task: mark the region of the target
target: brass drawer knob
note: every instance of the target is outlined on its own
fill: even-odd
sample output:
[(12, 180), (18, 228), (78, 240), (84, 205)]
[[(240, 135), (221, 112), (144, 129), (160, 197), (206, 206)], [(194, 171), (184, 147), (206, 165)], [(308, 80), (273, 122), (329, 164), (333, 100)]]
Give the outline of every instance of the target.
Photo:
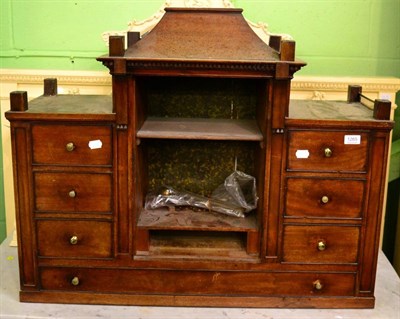
[(66, 149), (68, 152), (72, 152), (75, 148), (75, 146), (73, 142), (70, 142), (66, 144)]
[(71, 281), (71, 284), (74, 286), (78, 286), (80, 282), (79, 278), (77, 277), (73, 277)]
[(318, 242), (317, 247), (319, 251), (324, 251), (326, 248), (326, 244), (325, 242), (321, 240), (321, 241)]
[(77, 195), (75, 190), (71, 190), (71, 192), (70, 190), (68, 194), (70, 198), (75, 198), (76, 196)]
[(330, 157), (331, 157), (333, 152), (332, 151), (330, 148), (326, 148), (325, 147), (324, 152), (325, 157), (329, 158)]
[(319, 291), (323, 289), (323, 286), (320, 280), (317, 280), (313, 282), (314, 289)]
[(70, 244), (72, 245), (76, 245), (78, 242), (78, 237), (76, 236), (72, 236), (70, 239)]
[(327, 204), (329, 201), (329, 197), (325, 195), (321, 197), (321, 201), (323, 204)]

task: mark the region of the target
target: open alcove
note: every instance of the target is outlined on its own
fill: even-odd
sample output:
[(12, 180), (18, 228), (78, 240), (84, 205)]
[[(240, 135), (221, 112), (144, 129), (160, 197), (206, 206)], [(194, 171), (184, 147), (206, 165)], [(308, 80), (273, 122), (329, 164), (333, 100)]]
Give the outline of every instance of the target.
[(146, 238), (143, 245), (139, 250), (139, 254), (155, 255), (168, 253), (170, 257), (176, 253), (176, 257), (202, 256), (208, 258), (240, 258), (258, 257), (260, 249), (260, 233), (262, 217), (262, 200), (258, 202), (258, 207), (243, 217), (230, 216), (212, 211), (213, 202), (211, 196), (214, 190), (223, 183), (230, 174), (237, 171), (256, 177), (257, 197), (262, 197), (265, 155), (265, 126), (262, 122), (267, 106), (268, 81), (257, 79), (218, 77), (147, 77), (137, 79), (137, 102), (144, 120), (138, 123), (139, 129), (136, 134), (138, 161), (141, 168), (140, 177), (143, 181), (139, 193), (144, 195), (141, 201), (145, 205), (146, 195), (159, 192), (164, 186), (210, 199), (211, 209), (199, 209), (195, 207), (162, 207), (155, 209), (141, 209), (138, 221), (139, 236)]

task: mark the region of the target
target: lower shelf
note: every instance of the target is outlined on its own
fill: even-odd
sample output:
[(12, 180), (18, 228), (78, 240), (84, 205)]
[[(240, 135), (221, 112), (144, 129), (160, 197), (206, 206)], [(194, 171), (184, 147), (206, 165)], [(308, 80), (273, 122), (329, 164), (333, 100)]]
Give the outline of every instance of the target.
[(137, 224), (137, 241), (136, 248), (138, 256), (154, 256), (166, 258), (203, 258), (210, 259), (214, 258), (223, 259), (228, 258), (239, 259), (254, 259), (258, 257), (259, 253), (259, 233), (257, 225), (257, 221), (254, 214), (250, 215), (245, 218), (234, 217), (211, 212), (204, 211), (196, 212), (189, 209), (177, 210), (171, 210), (167, 209), (147, 210), (142, 211)]
[(234, 232), (207, 232), (185, 231), (150, 231), (150, 243), (148, 252), (143, 252), (146, 256), (167, 259), (199, 259), (235, 260), (235, 262), (245, 261), (246, 262), (255, 262), (259, 260), (257, 255), (249, 255), (247, 252), (247, 238), (246, 233)]

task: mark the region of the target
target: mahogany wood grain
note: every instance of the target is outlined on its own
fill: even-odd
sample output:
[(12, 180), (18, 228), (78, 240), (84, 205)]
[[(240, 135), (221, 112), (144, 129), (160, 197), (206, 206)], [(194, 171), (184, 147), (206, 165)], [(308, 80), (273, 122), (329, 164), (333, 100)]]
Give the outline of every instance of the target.
[(11, 111), (18, 112), (22, 112), (27, 110), (28, 108), (28, 101), (27, 92), (25, 91), (14, 91), (10, 93), (10, 105)]
[[(285, 216), (305, 217), (314, 218), (348, 218), (359, 219), (363, 217), (364, 207), (366, 180), (339, 179), (315, 177), (316, 178), (287, 178), (285, 189)], [(323, 200), (327, 200), (326, 204)]]
[(390, 120), (391, 108), (391, 102), (388, 100), (378, 99), (374, 101), (374, 113), (373, 115), (374, 119), (381, 120)]
[[(65, 124), (57, 125), (33, 125), (32, 130), (33, 148), (33, 160), (35, 164), (53, 164), (76, 165), (80, 166), (91, 165), (112, 166), (112, 131), (110, 126), (91, 125), (87, 126), (76, 126)], [(100, 141), (102, 145), (92, 149), (89, 144), (92, 141)], [(73, 143), (72, 149), (68, 150), (66, 144)]]
[(54, 172), (50, 173), (44, 172), (38, 172), (34, 174), (35, 200), (34, 211), (51, 212), (99, 212), (108, 213), (112, 212), (112, 174), (74, 173)]
[[(368, 143), (369, 137), (368, 132), (356, 131), (347, 131), (305, 130), (300, 131), (290, 130), (288, 138), (288, 158), (287, 169), (301, 171), (319, 171), (342, 172), (366, 172), (368, 163)], [(345, 135), (359, 136), (359, 144), (345, 144)], [(309, 153), (308, 157), (301, 158), (298, 151), (306, 151)], [(327, 148), (331, 153), (330, 157), (325, 155)]]
[(347, 103), (361, 102), (360, 101), (360, 96), (362, 93), (362, 86), (358, 85), (349, 85), (348, 88)]
[[(282, 257), (283, 262), (304, 263), (337, 263), (341, 264), (348, 263), (357, 263), (358, 259), (358, 249), (360, 233), (360, 227), (346, 226), (318, 225), (284, 225), (283, 236), (283, 252)], [(323, 250), (318, 249), (319, 242), (324, 244)]]
[(57, 79), (55, 78), (47, 78), (45, 79), (44, 80), (44, 96), (52, 96), (57, 95), (58, 91), (57, 83)]
[(294, 61), (295, 59), (295, 41), (291, 40), (285, 40), (281, 42), (280, 59), (283, 61)]
[(388, 144), (389, 135), (379, 131), (374, 133), (373, 140), (370, 151), (371, 161), (369, 194), (365, 220), (366, 226), (362, 239), (365, 243), (363, 246), (363, 253), (361, 261), (363, 266), (360, 272), (360, 284), (359, 288), (360, 292), (366, 293), (374, 291), (374, 285), (376, 274), (378, 248), (379, 246), (379, 235), (380, 230), (383, 205), (384, 187), (388, 152), (389, 142)]
[[(41, 257), (83, 258), (112, 258), (112, 223), (108, 222), (91, 220), (84, 220), (40, 219), (36, 221), (38, 245), (38, 256)], [(70, 241), (74, 235), (76, 238), (76, 243)]]
[(110, 36), (109, 39), (109, 55), (112, 56), (123, 56), (125, 52), (125, 37), (123, 36)]
[[(330, 296), (350, 296), (354, 294), (355, 275), (351, 273), (292, 273), (278, 272), (274, 273), (262, 272), (242, 272), (232, 271), (228, 272), (171, 270), (140, 270), (120, 269), (116, 270), (110, 269), (68, 268), (46, 268), (40, 268), (41, 286), (46, 290), (106, 292), (127, 293), (131, 292), (153, 294), (162, 291), (166, 294), (177, 295), (206, 295), (255, 296), (305, 296), (309, 297)], [(313, 284), (317, 279), (323, 283), (323, 288), (319, 291), (315, 290)], [(79, 285), (73, 286), (70, 281), (75, 277), (79, 277)]]
[(11, 133), (13, 137), (12, 144), (14, 175), (14, 186), (16, 197), (15, 208), (16, 206), (17, 230), (19, 248), (18, 252), (20, 272), (20, 285), (22, 290), (32, 290), (36, 289), (38, 284), (37, 269), (37, 261), (35, 257), (36, 245), (36, 234), (32, 218), (31, 205), (33, 198), (31, 186), (31, 175), (30, 166), (32, 159), (31, 155), (28, 151), (31, 141), (30, 137), (28, 132), (30, 128), (29, 124), (21, 124), (11, 123)]
[(141, 37), (140, 32), (128, 31), (127, 34), (127, 43), (128, 47), (132, 46), (133, 45), (138, 41), (142, 38)]

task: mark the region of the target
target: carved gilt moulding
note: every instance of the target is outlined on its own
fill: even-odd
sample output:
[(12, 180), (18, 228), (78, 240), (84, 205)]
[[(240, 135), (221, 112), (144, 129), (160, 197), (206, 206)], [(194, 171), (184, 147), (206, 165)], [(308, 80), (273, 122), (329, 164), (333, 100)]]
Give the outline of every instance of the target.
[[(140, 21), (134, 19), (128, 23), (128, 27), (126, 30), (116, 31), (107, 31), (102, 34), (102, 38), (108, 47), (109, 36), (126, 36), (128, 32), (139, 32), (142, 36), (151, 31), (154, 27), (162, 18), (165, 12), (164, 8), (169, 7), (205, 8), (234, 8), (234, 6), (230, 0), (166, 0), (159, 10), (150, 17)], [(273, 35), (268, 30), (268, 24), (263, 22), (254, 23), (246, 19), (246, 21), (253, 30), (264, 42), (268, 44), (270, 35)], [(283, 40), (292, 40), (291, 36), (287, 34), (279, 34)]]

